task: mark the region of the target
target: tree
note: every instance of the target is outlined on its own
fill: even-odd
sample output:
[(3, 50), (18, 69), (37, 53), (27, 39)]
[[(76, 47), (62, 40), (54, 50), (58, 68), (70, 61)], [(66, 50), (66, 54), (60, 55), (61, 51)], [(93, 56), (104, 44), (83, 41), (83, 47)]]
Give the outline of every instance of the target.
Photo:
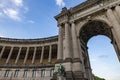
[(100, 78), (100, 77), (94, 75), (94, 80), (106, 80), (104, 78)]

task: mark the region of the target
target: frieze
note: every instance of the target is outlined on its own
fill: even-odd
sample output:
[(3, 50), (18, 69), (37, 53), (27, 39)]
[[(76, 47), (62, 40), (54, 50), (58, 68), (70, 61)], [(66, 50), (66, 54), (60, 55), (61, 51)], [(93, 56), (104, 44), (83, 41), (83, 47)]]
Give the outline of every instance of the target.
[[(110, 7), (110, 8), (119, 4), (120, 2), (119, 0), (115, 1), (116, 0), (90, 0), (86, 1), (77, 6), (73, 7), (74, 8), (71, 8), (68, 10), (65, 8), (62, 9), (61, 13), (56, 16), (55, 17), (55, 18), (58, 22), (58, 24), (61, 24), (67, 21), (69, 20), (67, 19), (73, 20), (80, 19), (78, 18), (83, 18), (90, 15), (100, 11), (104, 11), (106, 9)], [(109, 4), (110, 3), (112, 4)]]

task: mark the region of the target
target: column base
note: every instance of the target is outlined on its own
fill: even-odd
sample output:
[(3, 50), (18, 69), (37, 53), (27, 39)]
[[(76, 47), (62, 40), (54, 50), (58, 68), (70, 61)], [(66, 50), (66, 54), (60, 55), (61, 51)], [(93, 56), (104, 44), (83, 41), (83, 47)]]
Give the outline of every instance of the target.
[(83, 72), (79, 71), (75, 71), (73, 72), (74, 80), (89, 80), (87, 79), (86, 79)]
[(61, 63), (63, 63), (63, 59), (58, 59), (56, 62), (56, 64)]
[(57, 80), (57, 75), (56, 71), (53, 75), (53, 77), (49, 80)]
[(74, 80), (73, 76), (73, 72), (71, 71), (67, 71), (65, 74), (66, 80)]
[(83, 62), (79, 59), (81, 58), (74, 58), (73, 61), (73, 63), (78, 62), (82, 63)]
[(73, 63), (72, 62), (72, 58), (66, 58), (64, 61), (64, 63), (69, 62)]

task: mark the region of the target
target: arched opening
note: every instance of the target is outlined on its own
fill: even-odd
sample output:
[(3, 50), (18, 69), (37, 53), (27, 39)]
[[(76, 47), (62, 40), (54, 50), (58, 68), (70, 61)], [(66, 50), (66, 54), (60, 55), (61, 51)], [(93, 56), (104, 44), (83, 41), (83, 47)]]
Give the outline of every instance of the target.
[(116, 55), (114, 54), (116, 54), (113, 46), (110, 42), (112, 41), (107, 37), (102, 35), (99, 35), (91, 38), (90, 39), (87, 44), (88, 48), (88, 51), (90, 59), (91, 66), (93, 74), (95, 74), (95, 75), (105, 79), (108, 80), (119, 80), (120, 74), (119, 76), (120, 72), (119, 70), (120, 66), (120, 65)]
[[(117, 54), (118, 55), (117, 51), (118, 53), (118, 48), (116, 42), (114, 38), (114, 35), (112, 33), (112, 29), (106, 22), (99, 20), (90, 20), (92, 21), (88, 21), (80, 30), (79, 36), (80, 38), (80, 46), (82, 50), (83, 60), (85, 71), (86, 75), (86, 79), (87, 78), (91, 80), (93, 80), (92, 74), (92, 70), (90, 64), (89, 55), (90, 55), (88, 51), (88, 47), (87, 44), (90, 39), (95, 36), (99, 35), (103, 35), (108, 37), (111, 41)], [(96, 52), (99, 53), (99, 52), (100, 51)], [(97, 46), (99, 46), (98, 44)], [(104, 45), (103, 47), (105, 47)], [(106, 72), (105, 70), (104, 72)]]

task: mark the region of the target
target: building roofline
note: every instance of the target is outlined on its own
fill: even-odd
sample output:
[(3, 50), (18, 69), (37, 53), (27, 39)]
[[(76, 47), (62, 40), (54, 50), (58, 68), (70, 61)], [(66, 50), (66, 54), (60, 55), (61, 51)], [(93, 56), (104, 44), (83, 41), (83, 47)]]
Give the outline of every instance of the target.
[(71, 8), (67, 10), (67, 8), (65, 6), (62, 10), (61, 13), (55, 16), (55, 19), (58, 20), (58, 18), (62, 16), (67, 14), (67, 16), (69, 12), (71, 14), (77, 12), (78, 11), (82, 11), (93, 6), (95, 6), (95, 4), (98, 4), (102, 1), (104, 0), (88, 0), (84, 2), (83, 2), (80, 4), (74, 7), (71, 7)]
[(19, 43), (17, 42), (22, 43), (32, 43), (43, 42), (47, 41), (58, 40), (58, 35), (54, 36), (43, 38), (29, 39), (22, 39), (10, 38), (0, 37), (0, 41), (3, 42), (10, 42)]

